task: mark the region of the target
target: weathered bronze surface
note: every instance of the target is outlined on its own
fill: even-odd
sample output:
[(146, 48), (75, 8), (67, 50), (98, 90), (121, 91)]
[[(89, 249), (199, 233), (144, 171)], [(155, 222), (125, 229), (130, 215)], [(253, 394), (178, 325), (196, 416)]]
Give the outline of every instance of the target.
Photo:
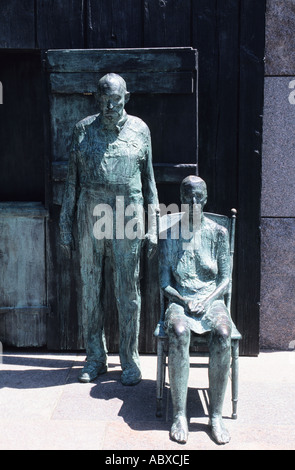
[[(88, 382), (107, 371), (107, 353), (104, 332), (104, 319), (108, 312), (104, 312), (101, 300), (101, 293), (104, 282), (112, 282), (119, 316), (120, 356), (122, 369), (121, 382), (125, 385), (134, 385), (141, 380), (140, 362), (138, 352), (138, 339), (141, 299), (139, 285), (139, 276), (140, 254), (143, 241), (140, 236), (130, 237), (119, 231), (117, 225), (126, 223), (125, 215), (125, 208), (131, 205), (143, 207), (147, 211), (149, 207), (158, 207), (158, 200), (152, 165), (152, 155), (150, 133), (148, 127), (141, 119), (127, 114), (124, 108), (130, 96), (123, 78), (115, 74), (107, 74), (98, 82), (98, 93), (99, 113), (85, 118), (76, 125), (73, 134), (66, 186), (60, 219), (61, 242), (66, 256), (71, 256), (71, 251), (74, 247), (72, 231), (74, 217), (77, 210), (78, 234), (82, 284), (82, 306), (87, 323), (87, 362), (78, 379), (83, 382)], [(99, 204), (111, 209), (113, 218), (105, 237), (100, 237), (94, 232), (95, 214), (100, 215), (96, 208)], [(148, 253), (150, 257), (154, 252), (157, 242), (155, 225), (150, 228), (145, 237), (148, 242)], [(104, 279), (104, 263), (111, 263), (114, 275), (112, 279)], [(137, 225), (142, 229), (143, 219), (138, 215)], [(121, 209), (121, 215), (116, 212), (118, 205)]]
[[(181, 203), (189, 205), (189, 221), (190, 235), (181, 232), (179, 238), (173, 238), (170, 230), (166, 239), (160, 240), (160, 282), (165, 296), (168, 300), (168, 306), (165, 313), (165, 326), (169, 344), (169, 358), (168, 365), (173, 408), (173, 422), (170, 435), (172, 439), (182, 443), (186, 442), (188, 437), (188, 427), (186, 413), (186, 407), (189, 366), (189, 351), (191, 332), (207, 336), (210, 356), (209, 371), (210, 422), (212, 438), (219, 444), (226, 444), (231, 439), (222, 419), (222, 409), (230, 366), (231, 346), (231, 318), (224, 301), (224, 295), (228, 288), (231, 272), (228, 233), (226, 229), (204, 215), (203, 210), (207, 200), (207, 190), (205, 182), (197, 176), (189, 176), (181, 183)], [(193, 214), (199, 213), (199, 219), (193, 223)]]

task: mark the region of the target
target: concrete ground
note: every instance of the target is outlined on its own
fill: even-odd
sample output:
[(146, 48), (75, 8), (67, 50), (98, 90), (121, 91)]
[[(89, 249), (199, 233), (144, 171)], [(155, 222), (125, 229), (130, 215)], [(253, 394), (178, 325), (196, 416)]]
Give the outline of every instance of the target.
[[(155, 450), (173, 453), (198, 450), (295, 450), (295, 351), (285, 352), (261, 352), (258, 357), (240, 357), (240, 368), (238, 420), (231, 420), (231, 396), (229, 383), (224, 409), (224, 419), (231, 434), (231, 443), (220, 447), (212, 441), (208, 432), (208, 412), (207, 408), (208, 372), (206, 367), (191, 367), (188, 397), (189, 436), (187, 444), (181, 445), (169, 440), (169, 431), (171, 424), (171, 401), (168, 400), (167, 415), (160, 419), (155, 417), (155, 397), (156, 357), (152, 355), (141, 355), (143, 381), (135, 387), (124, 387), (120, 382), (120, 368), (118, 355), (109, 356), (109, 371), (90, 384), (82, 384), (77, 381), (77, 376), (85, 361), (85, 353), (58, 353), (31, 351), (9, 350), (3, 352), (0, 368), (0, 450), (94, 450), (117, 451)], [(207, 359), (201, 358), (201, 363), (206, 363)]]

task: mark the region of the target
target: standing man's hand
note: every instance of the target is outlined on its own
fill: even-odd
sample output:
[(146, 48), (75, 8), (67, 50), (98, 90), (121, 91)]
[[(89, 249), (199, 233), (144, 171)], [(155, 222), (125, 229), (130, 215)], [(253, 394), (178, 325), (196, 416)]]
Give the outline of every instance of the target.
[(155, 235), (148, 233), (145, 236), (145, 240), (147, 244), (148, 258), (151, 259), (155, 254), (157, 250), (157, 239), (156, 235)]
[(72, 252), (75, 248), (74, 244), (74, 240), (72, 236), (71, 236), (69, 240), (70, 241), (62, 241), (60, 244), (63, 254), (69, 259), (71, 259), (72, 255)]

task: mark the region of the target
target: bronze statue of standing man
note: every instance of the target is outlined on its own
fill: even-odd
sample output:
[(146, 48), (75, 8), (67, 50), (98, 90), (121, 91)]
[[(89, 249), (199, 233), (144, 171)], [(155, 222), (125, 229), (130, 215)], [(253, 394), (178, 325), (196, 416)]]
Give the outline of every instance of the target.
[[(99, 79), (98, 92), (99, 113), (85, 118), (76, 125), (73, 134), (66, 185), (60, 219), (61, 244), (65, 252), (69, 257), (73, 246), (72, 228), (75, 212), (77, 212), (78, 240), (80, 255), (82, 286), (82, 303), (83, 313), (87, 319), (87, 362), (79, 377), (79, 381), (86, 382), (94, 380), (98, 375), (107, 371), (107, 355), (104, 331), (104, 319), (108, 312), (104, 312), (101, 300), (101, 295), (103, 276), (103, 267), (107, 253), (113, 269), (113, 278), (105, 281), (112, 282), (119, 318), (119, 331), (120, 341), (119, 352), (122, 369), (121, 382), (125, 385), (136, 385), (141, 379), (141, 374), (138, 350), (138, 342), (141, 300), (139, 284), (140, 255), (143, 240), (138, 237), (127, 237), (125, 233), (118, 234), (114, 223), (113, 236), (106, 238), (96, 237), (93, 230), (95, 219), (93, 215), (95, 207), (99, 204), (105, 204), (112, 208), (115, 221), (120, 219), (115, 214), (118, 199), (124, 210), (128, 205), (143, 206), (146, 212), (149, 207), (157, 208), (158, 199), (152, 164), (152, 157), (150, 133), (146, 124), (139, 118), (128, 115), (124, 109), (129, 97), (125, 81), (121, 76), (110, 73)], [(145, 235), (148, 242), (150, 256), (157, 243), (156, 226)], [(138, 225), (143, 224), (143, 220), (138, 216)]]

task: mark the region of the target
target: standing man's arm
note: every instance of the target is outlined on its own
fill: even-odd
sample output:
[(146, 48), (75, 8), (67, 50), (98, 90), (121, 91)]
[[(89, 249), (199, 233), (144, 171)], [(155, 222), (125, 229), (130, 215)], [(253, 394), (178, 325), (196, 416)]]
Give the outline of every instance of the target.
[(157, 244), (157, 211), (159, 211), (159, 204), (157, 191), (154, 174), (152, 162), (152, 150), (150, 132), (147, 127), (146, 144), (146, 156), (143, 168), (142, 175), (142, 181), (144, 204), (144, 208), (148, 216), (148, 231), (146, 235), (146, 238), (148, 241), (149, 246), (148, 251), (148, 255), (152, 257), (155, 252)]
[(68, 166), (68, 171), (60, 217), (60, 232), (61, 246), (63, 250), (68, 257), (71, 257), (71, 250), (74, 249), (74, 244), (72, 232), (74, 215), (75, 213), (77, 186), (77, 155), (78, 133), (77, 127), (73, 133), (70, 155)]

